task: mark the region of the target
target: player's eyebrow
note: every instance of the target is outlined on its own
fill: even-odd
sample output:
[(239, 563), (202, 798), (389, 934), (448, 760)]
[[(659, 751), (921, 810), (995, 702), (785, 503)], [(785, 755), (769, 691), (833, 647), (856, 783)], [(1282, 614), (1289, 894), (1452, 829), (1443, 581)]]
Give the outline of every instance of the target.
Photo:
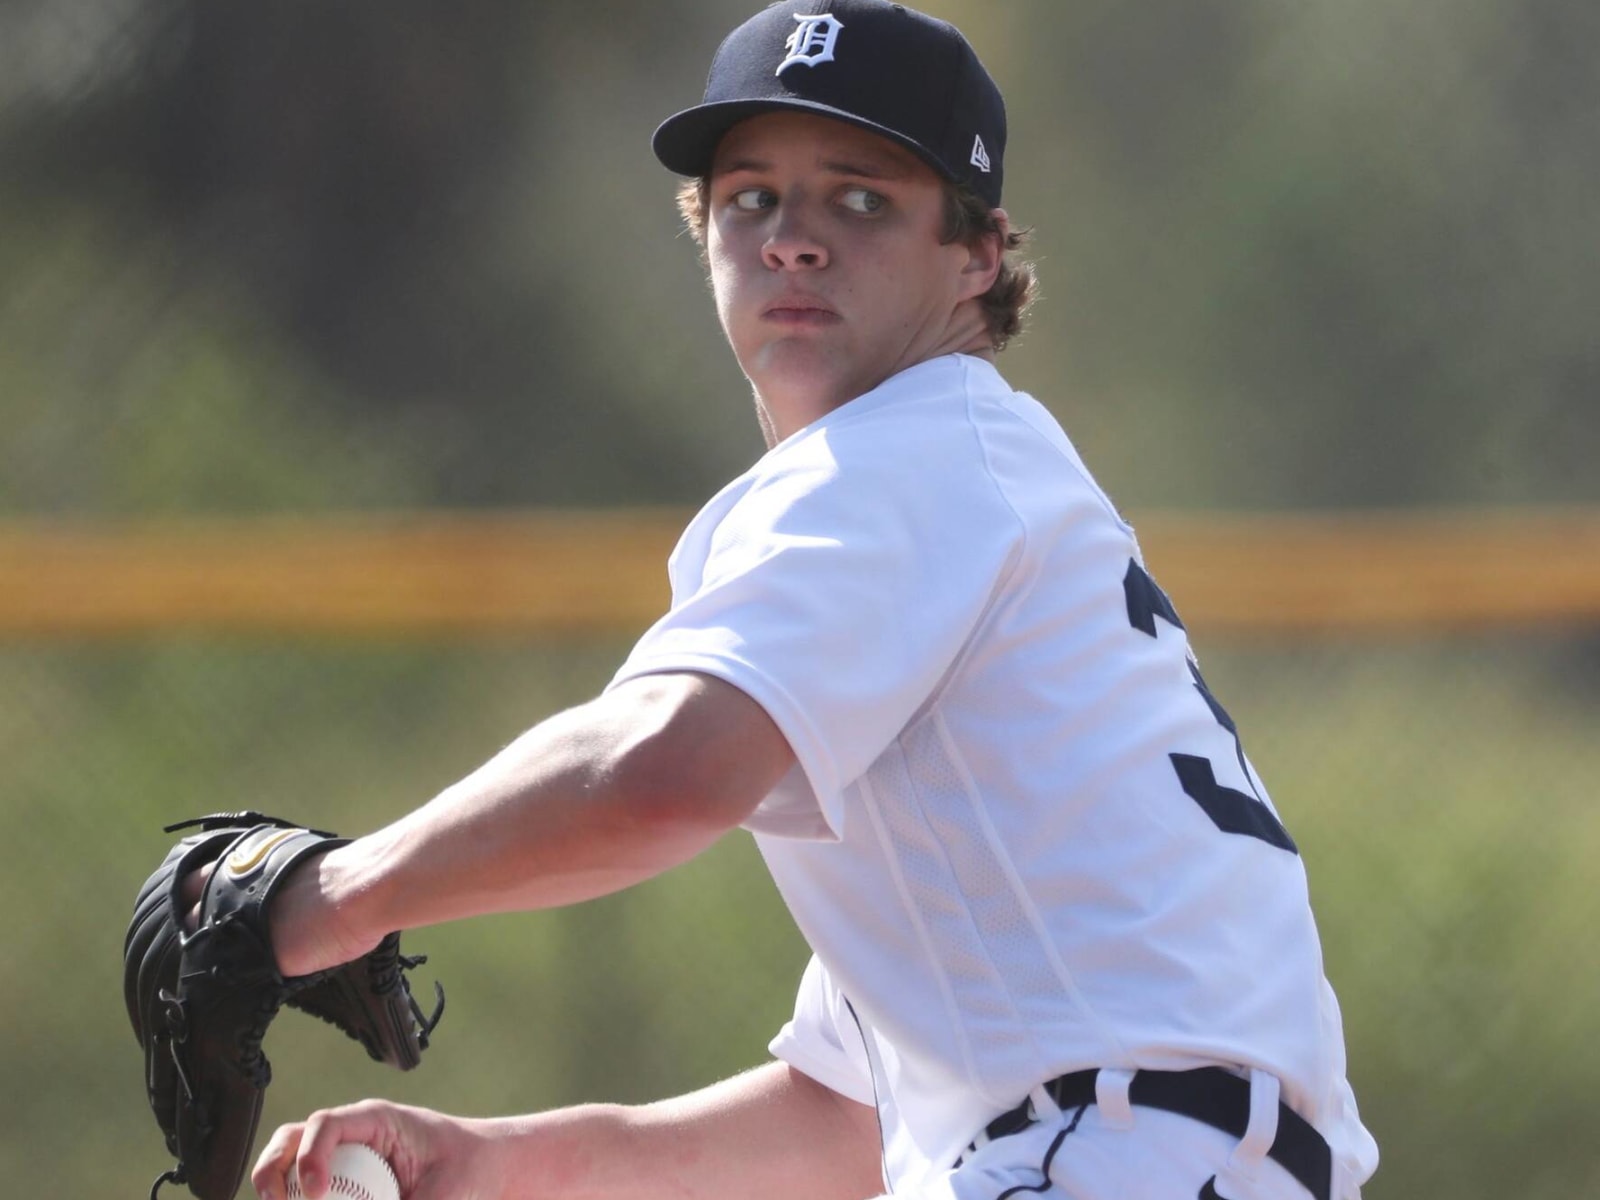
[(712, 168), (712, 176), (718, 176), (742, 172), (770, 172), (773, 168), (773, 163), (751, 158), (741, 158), (719, 163)]
[(821, 163), (824, 169), (836, 174), (883, 180), (892, 180), (903, 179), (910, 173), (908, 169), (890, 159), (874, 159), (870, 160), (828, 160)]

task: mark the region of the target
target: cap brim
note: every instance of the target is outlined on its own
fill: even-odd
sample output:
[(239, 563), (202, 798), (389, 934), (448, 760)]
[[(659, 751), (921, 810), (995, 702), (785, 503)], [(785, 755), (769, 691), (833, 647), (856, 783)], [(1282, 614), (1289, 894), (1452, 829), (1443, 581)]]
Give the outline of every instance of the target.
[(888, 128), (828, 105), (800, 98), (782, 99), (770, 98), (705, 103), (675, 114), (658, 127), (652, 138), (652, 148), (659, 161), (669, 170), (686, 177), (702, 177), (710, 173), (717, 145), (733, 126), (751, 117), (772, 111), (798, 111), (832, 118), (879, 135), (913, 152), (943, 178), (955, 182), (959, 177), (922, 145)]

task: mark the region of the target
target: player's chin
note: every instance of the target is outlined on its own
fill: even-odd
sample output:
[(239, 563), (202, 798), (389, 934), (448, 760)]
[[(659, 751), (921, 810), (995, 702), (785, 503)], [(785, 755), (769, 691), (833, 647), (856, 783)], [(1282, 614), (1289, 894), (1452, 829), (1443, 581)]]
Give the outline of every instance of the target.
[(751, 360), (767, 369), (802, 376), (828, 377), (840, 374), (852, 358), (849, 341), (841, 327), (808, 326), (767, 331)]
[(850, 356), (840, 342), (809, 331), (799, 335), (768, 340), (748, 361), (746, 373), (758, 383), (781, 386), (787, 390), (807, 393), (832, 392), (839, 383), (850, 374)]

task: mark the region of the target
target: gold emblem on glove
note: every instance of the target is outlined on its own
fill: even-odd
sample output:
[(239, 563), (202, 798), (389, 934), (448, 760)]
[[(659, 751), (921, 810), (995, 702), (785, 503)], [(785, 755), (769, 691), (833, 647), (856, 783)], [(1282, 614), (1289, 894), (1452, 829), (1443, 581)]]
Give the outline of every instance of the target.
[(276, 831), (265, 835), (252, 850), (248, 846), (248, 841), (229, 854), (225, 866), (229, 874), (237, 878), (247, 875), (262, 863), (273, 849), (289, 838), (303, 831), (295, 829)]

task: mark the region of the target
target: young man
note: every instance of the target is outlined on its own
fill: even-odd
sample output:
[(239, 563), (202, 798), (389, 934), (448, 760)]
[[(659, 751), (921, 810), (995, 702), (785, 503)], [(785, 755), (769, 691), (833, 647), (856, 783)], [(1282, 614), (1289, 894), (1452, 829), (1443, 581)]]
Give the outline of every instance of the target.
[(753, 391), (769, 451), (695, 517), (670, 562), (674, 601), (598, 699), (540, 724), (481, 769), (395, 824), (327, 854), (291, 880), (272, 911), (279, 965), (295, 975), (350, 959), (386, 932), (496, 911), (570, 903), (626, 887), (688, 859), (735, 826), (751, 829), (814, 955), (770, 1063), (693, 1095), (639, 1107), (593, 1105), (515, 1118), (468, 1120), (374, 1101), (317, 1114), (272, 1136), (252, 1177), (261, 1196), (282, 1200), (291, 1167), (321, 1196), (331, 1149), (343, 1140), (368, 1142), (394, 1164), (407, 1200), (543, 1197), (856, 1200), (881, 1194), (1002, 1200), (1021, 1191), (1090, 1200), (1353, 1200), (1377, 1159), (1346, 1082), (1339, 1011), (1324, 974), (1301, 859), (1192, 659), (1179, 616), (1144, 568), (1135, 540), (1046, 409), (1007, 386), (992, 364), (1030, 290), (1000, 199), (1006, 132), (1001, 94), (957, 30), (886, 0), (783, 0), (738, 28), (716, 53), (704, 102), (667, 120), (654, 139), (659, 159), (693, 181), (681, 199), (705, 253), (720, 321)]

